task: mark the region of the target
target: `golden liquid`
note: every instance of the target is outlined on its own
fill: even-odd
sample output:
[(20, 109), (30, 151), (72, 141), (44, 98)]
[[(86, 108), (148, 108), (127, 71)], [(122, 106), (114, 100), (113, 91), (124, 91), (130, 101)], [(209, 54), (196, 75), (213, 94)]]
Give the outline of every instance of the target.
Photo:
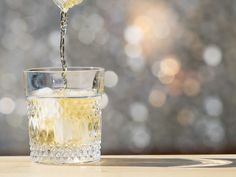
[(28, 107), (29, 121), (29, 133), (30, 143), (36, 145), (55, 145), (61, 147), (74, 146), (83, 145), (87, 145), (91, 144), (95, 142), (101, 141), (101, 117), (100, 100), (100, 96), (92, 97), (75, 97), (71, 98), (61, 97), (34, 97), (36, 96), (27, 98)]
[(60, 34), (60, 59), (62, 66), (62, 71), (63, 69), (62, 76), (64, 84), (64, 87), (66, 90), (67, 86), (67, 80), (66, 75), (67, 67), (67, 63), (65, 57), (65, 41), (66, 37), (67, 23), (67, 13), (63, 11), (61, 11), (61, 16), (60, 29), (61, 27)]
[(54, 0), (54, 1), (62, 11), (67, 12), (68, 10), (76, 5), (77, 5), (83, 2), (83, 0)]

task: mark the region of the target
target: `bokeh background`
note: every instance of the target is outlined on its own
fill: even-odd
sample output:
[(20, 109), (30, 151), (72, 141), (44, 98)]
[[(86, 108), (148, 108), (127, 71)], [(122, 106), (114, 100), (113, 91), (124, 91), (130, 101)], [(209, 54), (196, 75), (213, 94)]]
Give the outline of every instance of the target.
[[(111, 0), (88, 0), (69, 11), (69, 20), (67, 44), (67, 59), (70, 66), (100, 66), (106, 68), (106, 94), (103, 98), (104, 111), (103, 118), (103, 136), (102, 149), (104, 154), (159, 154), (182, 153), (236, 153), (236, 20), (236, 1), (231, 0)], [(22, 71), (26, 68), (48, 66), (60, 66), (59, 53), (59, 10), (51, 0), (0, 0), (0, 155), (20, 155), (29, 153), (26, 108), (24, 95)]]

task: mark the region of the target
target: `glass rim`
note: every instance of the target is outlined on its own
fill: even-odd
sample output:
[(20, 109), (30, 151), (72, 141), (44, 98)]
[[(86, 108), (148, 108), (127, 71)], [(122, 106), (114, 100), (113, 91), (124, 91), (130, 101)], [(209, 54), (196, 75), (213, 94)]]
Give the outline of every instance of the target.
[[(37, 68), (30, 68), (23, 71), (25, 73), (62, 73), (63, 71), (61, 67), (39, 67)], [(77, 72), (104, 72), (104, 68), (100, 67), (68, 67), (66, 71), (64, 71), (68, 73), (72, 72), (74, 73)]]

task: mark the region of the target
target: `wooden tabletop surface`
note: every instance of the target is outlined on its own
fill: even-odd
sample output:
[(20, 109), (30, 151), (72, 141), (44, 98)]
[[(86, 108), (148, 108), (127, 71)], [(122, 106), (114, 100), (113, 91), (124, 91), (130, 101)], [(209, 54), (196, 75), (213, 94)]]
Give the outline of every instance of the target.
[(103, 156), (100, 162), (74, 166), (65, 166), (45, 165), (32, 163), (29, 157), (25, 156), (0, 157), (0, 177), (186, 177), (232, 177), (236, 176), (236, 155), (170, 155), (168, 156), (156, 155), (154, 156)]

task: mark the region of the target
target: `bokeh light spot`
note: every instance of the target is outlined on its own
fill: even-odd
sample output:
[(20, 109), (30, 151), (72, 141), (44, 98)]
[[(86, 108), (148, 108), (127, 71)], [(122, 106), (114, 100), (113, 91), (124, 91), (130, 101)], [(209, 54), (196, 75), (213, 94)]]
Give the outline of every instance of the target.
[(221, 143), (223, 140), (225, 136), (225, 132), (223, 127), (222, 127), (221, 123), (220, 123), (217, 121), (214, 121), (210, 122), (207, 126), (206, 133), (209, 138), (211, 142), (216, 143)]
[(130, 109), (129, 111), (131, 116), (134, 121), (139, 122), (143, 122), (147, 120), (148, 116), (148, 110), (146, 106), (147, 105), (145, 105), (142, 103), (137, 102), (132, 104), (131, 103)]
[(177, 61), (178, 60), (172, 57), (168, 57), (161, 61), (160, 66), (161, 71), (164, 75), (173, 76), (177, 74), (180, 70), (180, 63)]
[(105, 74), (105, 86), (110, 88), (114, 87), (118, 84), (119, 78), (117, 74), (113, 71), (106, 71)]
[(107, 106), (109, 102), (109, 98), (107, 94), (105, 92), (102, 96), (102, 102), (101, 107), (103, 110), (106, 106), (107, 108)]
[(160, 71), (158, 74), (158, 77), (161, 83), (166, 85), (171, 84), (174, 80), (175, 76), (171, 75), (167, 75)]
[(151, 32), (154, 27), (153, 21), (147, 16), (140, 16), (136, 18), (134, 23), (135, 25), (140, 27), (145, 34), (147, 34)]
[(192, 111), (188, 109), (184, 109), (180, 110), (180, 111), (177, 116), (177, 119), (180, 125), (185, 126), (191, 125), (193, 123), (194, 119), (194, 115)]
[(152, 90), (149, 95), (149, 103), (154, 107), (161, 107), (165, 104), (167, 97), (166, 99), (166, 94), (163, 92), (159, 90)]
[(11, 114), (15, 109), (15, 102), (10, 98), (8, 97), (4, 97), (0, 99), (0, 113), (4, 114), (8, 115), (6, 114)]
[(136, 44), (140, 43), (143, 38), (143, 32), (140, 27), (134, 25), (132, 26), (128, 26), (125, 31), (125, 35), (124, 33), (126, 41), (131, 44)]
[(184, 93), (188, 96), (195, 96), (199, 94), (201, 88), (200, 83), (198, 80), (190, 78), (189, 78), (185, 80), (183, 86)]
[(149, 145), (151, 141), (151, 137), (149, 132), (148, 129), (144, 126), (132, 126), (131, 133), (131, 142), (133, 146), (131, 146), (131, 150), (134, 152), (139, 152), (144, 150)]
[(223, 105), (221, 101), (218, 97), (210, 96), (206, 98), (204, 102), (204, 105), (205, 109), (208, 114), (208, 115), (213, 116), (220, 116), (222, 114), (223, 110)]
[(206, 62), (207, 65), (215, 67), (216, 66), (220, 64), (222, 60), (222, 52), (220, 48), (218, 46), (214, 45), (210, 45), (206, 47), (204, 51), (203, 57), (205, 62)]

